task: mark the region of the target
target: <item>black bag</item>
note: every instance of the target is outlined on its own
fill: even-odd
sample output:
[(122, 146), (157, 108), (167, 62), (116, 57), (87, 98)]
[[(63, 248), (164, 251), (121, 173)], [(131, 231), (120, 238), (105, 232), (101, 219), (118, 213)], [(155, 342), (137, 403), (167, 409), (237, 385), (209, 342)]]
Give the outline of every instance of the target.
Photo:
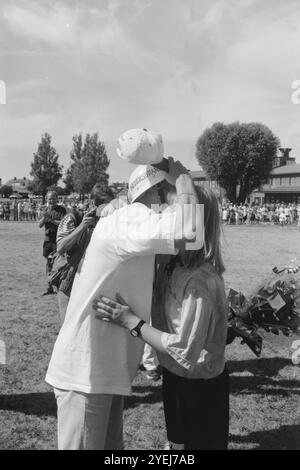
[(52, 254), (53, 260), (52, 268), (48, 276), (48, 282), (52, 285), (58, 288), (60, 284), (68, 270), (69, 266), (68, 258), (67, 254), (61, 255), (56, 252), (54, 252), (49, 255), (50, 257)]

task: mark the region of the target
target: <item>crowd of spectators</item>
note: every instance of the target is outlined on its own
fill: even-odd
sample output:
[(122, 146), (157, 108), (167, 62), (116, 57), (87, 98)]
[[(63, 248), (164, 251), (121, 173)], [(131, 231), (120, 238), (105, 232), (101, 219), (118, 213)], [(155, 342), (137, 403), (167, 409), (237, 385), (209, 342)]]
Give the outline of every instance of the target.
[[(287, 225), (296, 225), (300, 228), (300, 203), (275, 203), (258, 205), (256, 204), (233, 204), (228, 202), (222, 204), (221, 208), (222, 224), (236, 225), (249, 224), (269, 223), (282, 226)], [(33, 221), (40, 220), (46, 208), (40, 200), (20, 199), (18, 200), (0, 202), (0, 221)], [(90, 210), (93, 205), (89, 198), (82, 201), (77, 198), (69, 198), (65, 197), (60, 202), (66, 209), (67, 212), (71, 212), (75, 208), (84, 213)]]
[(42, 215), (43, 207), (42, 203), (35, 200), (25, 199), (15, 199), (12, 201), (0, 201), (0, 220), (11, 221), (35, 221), (39, 219)]
[(228, 203), (222, 205), (222, 218), (223, 224), (237, 225), (240, 224), (248, 224), (271, 223), (275, 225), (298, 225), (300, 229), (300, 203), (275, 203), (258, 205), (252, 204), (251, 205), (245, 204), (234, 204)]
[[(35, 221), (40, 220), (43, 214), (46, 209), (46, 204), (43, 204), (41, 200), (29, 199), (16, 199), (12, 201), (0, 201), (0, 221)], [(83, 212), (88, 211), (92, 204), (89, 200), (81, 201), (77, 198), (65, 198), (60, 201), (59, 204), (65, 207), (68, 213), (75, 208)]]

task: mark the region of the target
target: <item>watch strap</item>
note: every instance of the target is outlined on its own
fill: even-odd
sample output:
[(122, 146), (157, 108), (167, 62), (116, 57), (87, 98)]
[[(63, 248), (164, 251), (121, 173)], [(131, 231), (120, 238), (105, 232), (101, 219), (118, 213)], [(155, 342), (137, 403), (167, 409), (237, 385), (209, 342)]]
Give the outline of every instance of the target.
[(144, 320), (140, 320), (140, 321), (135, 327), (130, 330), (131, 335), (137, 337), (135, 336), (140, 336), (140, 331), (142, 327), (146, 322)]

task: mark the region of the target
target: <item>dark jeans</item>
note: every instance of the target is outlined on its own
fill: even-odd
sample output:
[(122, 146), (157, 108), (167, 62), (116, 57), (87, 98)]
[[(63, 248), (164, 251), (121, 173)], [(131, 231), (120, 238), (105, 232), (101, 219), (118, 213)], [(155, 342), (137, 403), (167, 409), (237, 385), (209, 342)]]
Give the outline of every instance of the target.
[(49, 255), (53, 252), (56, 251), (56, 242), (44, 241), (43, 246), (43, 255), (46, 259), (46, 274), (47, 274), (51, 271), (53, 262), (53, 260), (49, 259)]
[(178, 444), (184, 444), (186, 450), (216, 450), (227, 449), (228, 444), (229, 424), (229, 378), (226, 365), (223, 373), (216, 377), (211, 379), (189, 379), (180, 377), (163, 368), (163, 396), (164, 408), (168, 440)]

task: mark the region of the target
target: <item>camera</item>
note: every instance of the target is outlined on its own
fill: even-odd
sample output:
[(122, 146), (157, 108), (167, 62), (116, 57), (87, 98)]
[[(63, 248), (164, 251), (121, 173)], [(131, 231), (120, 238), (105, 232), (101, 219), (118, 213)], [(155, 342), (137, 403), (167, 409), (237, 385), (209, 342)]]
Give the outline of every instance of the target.
[(94, 209), (90, 211), (85, 214), (86, 217), (96, 217), (97, 209), (96, 207), (95, 209)]

